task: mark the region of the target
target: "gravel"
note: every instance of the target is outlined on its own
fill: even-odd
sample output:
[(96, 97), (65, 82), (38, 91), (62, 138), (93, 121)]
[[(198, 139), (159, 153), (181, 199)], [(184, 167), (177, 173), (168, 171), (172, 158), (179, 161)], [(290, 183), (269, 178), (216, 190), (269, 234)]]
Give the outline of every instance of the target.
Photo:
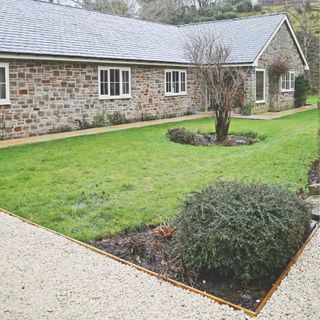
[[(42, 229), (0, 212), (0, 320), (49, 319), (77, 320), (84, 319), (94, 320), (99, 319), (191, 319), (240, 320), (251, 318), (243, 313), (219, 304), (201, 296), (176, 287), (144, 273), (87, 249), (63, 237)], [(319, 320), (320, 292), (320, 232), (317, 233), (287, 277), (259, 315), (258, 319), (302, 319)]]
[(320, 320), (320, 228), (318, 230), (307, 246), (298, 260), (294, 265), (287, 276), (282, 282), (277, 291), (273, 294), (268, 302), (259, 315), (259, 319), (269, 320), (274, 319), (307, 320)]

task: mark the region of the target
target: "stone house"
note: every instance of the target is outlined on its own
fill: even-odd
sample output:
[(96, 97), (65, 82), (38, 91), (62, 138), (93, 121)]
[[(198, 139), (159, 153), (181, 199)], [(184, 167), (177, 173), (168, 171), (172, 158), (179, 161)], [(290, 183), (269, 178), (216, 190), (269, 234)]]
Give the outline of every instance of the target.
[[(15, 138), (52, 132), (77, 129), (85, 124), (93, 124), (100, 115), (121, 115), (132, 121), (169, 117), (207, 110), (209, 101), (205, 90), (193, 75), (192, 67), (185, 54), (185, 40), (188, 33), (211, 31), (224, 44), (232, 49), (227, 64), (248, 69), (248, 76), (244, 84), (244, 97), (242, 103), (249, 112), (257, 113), (269, 110), (274, 111), (293, 108), (294, 78), (309, 68), (286, 14), (266, 15), (182, 26), (174, 26), (121, 17), (47, 3), (37, 0), (1, 0), (0, 6), (0, 135), (4, 138)], [(290, 70), (279, 81), (279, 91), (276, 104), (270, 104), (269, 90), (268, 67), (275, 61), (280, 59), (287, 62)]]

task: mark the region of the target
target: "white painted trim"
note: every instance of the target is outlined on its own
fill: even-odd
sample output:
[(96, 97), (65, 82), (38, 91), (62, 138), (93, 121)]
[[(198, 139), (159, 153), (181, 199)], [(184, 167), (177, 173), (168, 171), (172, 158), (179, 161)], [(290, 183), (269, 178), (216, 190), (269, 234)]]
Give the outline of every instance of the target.
[(308, 63), (301, 48), (299, 43), (296, 37), (295, 33), (291, 24), (291, 23), (287, 17), (286, 17), (285, 21), (286, 21), (290, 31), (298, 48), (299, 53), (300, 53), (303, 60), (305, 64), (305, 70), (310, 70)]
[[(179, 68), (177, 67), (189, 68), (194, 66), (190, 63), (177, 63), (171, 62), (173, 63), (167, 62), (169, 63), (161, 62), (150, 62), (146, 61), (146, 62), (141, 61), (129, 60), (122, 60), (104, 59), (86, 58), (50, 56), (29, 54), (0, 54), (0, 59), (8, 59), (31, 60), (55, 61), (68, 62), (72, 62), (95, 63), (104, 64), (127, 65), (140, 65), (161, 66), (170, 67)], [(255, 63), (233, 64), (232, 63), (225, 66), (234, 67), (250, 67), (257, 66)]]
[[(266, 73), (264, 68), (256, 68), (255, 71), (256, 72), (258, 71), (263, 72), (264, 76), (264, 80), (263, 93), (263, 100), (258, 100), (254, 101), (258, 104), (266, 103), (265, 102), (266, 86)], [(255, 79), (257, 82), (257, 78), (255, 73)], [(255, 92), (255, 96), (257, 96), (257, 92)]]
[(298, 50), (305, 65), (305, 70), (309, 70), (309, 66), (308, 64), (301, 48), (295, 34), (290, 22), (287, 16), (285, 16), (279, 24), (265, 45), (257, 56), (254, 61), (254, 65), (258, 66), (258, 62), (261, 56), (265, 51), (283, 24), (285, 22), (286, 22), (290, 32), (298, 49)]
[(167, 97), (178, 96), (185, 96), (188, 94), (185, 92), (181, 93), (165, 93), (166, 98)]
[[(102, 66), (98, 66), (98, 85), (99, 99), (101, 100), (122, 99), (130, 99), (131, 97), (131, 68), (127, 67), (120, 67), (114, 66), (110, 67)], [(111, 69), (115, 69), (119, 70), (119, 75), (120, 91), (120, 95), (114, 96), (110, 95), (110, 71)], [(101, 79), (100, 78), (100, 71), (101, 71), (104, 70), (108, 71), (108, 95), (102, 95), (100, 89), (100, 83)], [(129, 94), (122, 94), (122, 71), (128, 71), (129, 73)]]
[(6, 98), (4, 99), (0, 99), (0, 105), (5, 105), (10, 104), (10, 86), (9, 69), (9, 63), (0, 63), (0, 67), (5, 69), (5, 80)]
[[(187, 70), (183, 69), (165, 69), (164, 76), (165, 95), (166, 97), (175, 96), (183, 96), (187, 95)], [(171, 88), (172, 90), (172, 86), (173, 80), (172, 82), (173, 77), (172, 76), (172, 72), (179, 72), (179, 88), (180, 92), (179, 93), (167, 92), (166, 89), (166, 74), (167, 72), (171, 72)], [(181, 73), (184, 72), (185, 74), (185, 91), (182, 92), (181, 89)]]
[[(222, 65), (222, 67), (254, 67), (259, 66), (255, 63), (257, 62), (252, 62), (254, 63), (242, 63), (244, 64), (239, 63), (231, 64), (233, 63), (227, 64)], [(187, 67), (194, 67), (195, 65), (191, 63), (187, 65), (185, 66)], [(182, 65), (181, 67), (183, 67)]]
[[(291, 74), (293, 74), (294, 75), (294, 79), (295, 79), (295, 72), (291, 70), (290, 70), (284, 74), (281, 75), (280, 80), (281, 81), (280, 86), (281, 92), (294, 92), (295, 90), (295, 88), (291, 88)], [(287, 73), (289, 73), (289, 81), (290, 89), (283, 89), (282, 86), (282, 77)]]
[(0, 59), (8, 59), (31, 60), (55, 61), (68, 62), (72, 62), (95, 63), (104, 64), (127, 65), (148, 65), (153, 66), (186, 67), (190, 67), (190, 64), (184, 63), (156, 62), (128, 60), (102, 59), (92, 58), (72, 57), (52, 56), (28, 54), (6, 54), (0, 53)]

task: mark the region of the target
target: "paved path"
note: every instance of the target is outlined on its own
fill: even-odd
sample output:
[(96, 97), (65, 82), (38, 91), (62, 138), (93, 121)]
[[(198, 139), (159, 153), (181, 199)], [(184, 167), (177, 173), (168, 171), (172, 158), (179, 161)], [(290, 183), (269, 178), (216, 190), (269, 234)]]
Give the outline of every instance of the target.
[[(14, 146), (44, 142), (74, 137), (97, 134), (128, 129), (137, 128), (161, 124), (167, 123), (178, 122), (203, 118), (208, 117), (212, 115), (211, 113), (199, 113), (199, 114), (174, 118), (155, 120), (139, 122), (105, 127), (98, 128), (94, 128), (82, 130), (52, 134), (16, 139), (12, 140), (0, 141), (0, 149)], [(237, 114), (232, 114), (232, 118), (237, 118), (257, 120), (271, 120), (283, 117), (288, 115), (305, 111), (316, 108), (316, 106), (308, 106), (306, 107), (298, 108), (280, 112), (269, 112), (256, 115), (245, 116)]]
[(318, 108), (317, 107), (316, 105), (311, 105), (302, 107), (299, 108), (291, 109), (279, 112), (268, 112), (255, 115), (253, 115), (245, 116), (236, 114), (232, 114), (232, 117), (237, 118), (249, 119), (256, 120), (272, 120), (281, 118), (290, 115), (314, 109)]
[[(102, 319), (123, 320), (140, 319), (187, 319), (242, 320), (251, 318), (242, 313), (198, 295), (186, 291), (87, 249), (63, 237), (38, 227), (33, 226), (7, 214), (0, 213), (0, 320), (56, 319), (63, 320)], [(257, 319), (271, 320), (275, 319), (306, 320), (320, 320), (320, 290), (320, 233), (318, 231), (287, 277), (269, 301)]]

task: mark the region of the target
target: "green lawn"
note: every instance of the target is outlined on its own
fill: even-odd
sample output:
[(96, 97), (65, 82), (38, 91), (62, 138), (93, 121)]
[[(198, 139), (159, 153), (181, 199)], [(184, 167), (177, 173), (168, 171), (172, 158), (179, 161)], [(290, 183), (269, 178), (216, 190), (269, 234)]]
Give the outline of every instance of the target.
[(307, 104), (317, 104), (318, 102), (319, 100), (320, 102), (320, 97), (317, 95), (308, 95), (307, 100)]
[(227, 179), (240, 179), (246, 181), (258, 180), (268, 183), (277, 183), (282, 184), (293, 190), (306, 187), (308, 168), (317, 155), (317, 111), (313, 110), (277, 120), (269, 121), (261, 121), (232, 119), (231, 132), (247, 131), (251, 130), (267, 136), (266, 140), (251, 146), (227, 147), (199, 147), (176, 144), (164, 137), (168, 127), (182, 126), (207, 132), (213, 131), (212, 119), (203, 119), (114, 132), (91, 136), (87, 136), (7, 149), (0, 149), (0, 207), (10, 210), (35, 222), (76, 238), (87, 242), (107, 234), (111, 234), (146, 224), (155, 224), (176, 214), (179, 201), (186, 194), (220, 178)]

